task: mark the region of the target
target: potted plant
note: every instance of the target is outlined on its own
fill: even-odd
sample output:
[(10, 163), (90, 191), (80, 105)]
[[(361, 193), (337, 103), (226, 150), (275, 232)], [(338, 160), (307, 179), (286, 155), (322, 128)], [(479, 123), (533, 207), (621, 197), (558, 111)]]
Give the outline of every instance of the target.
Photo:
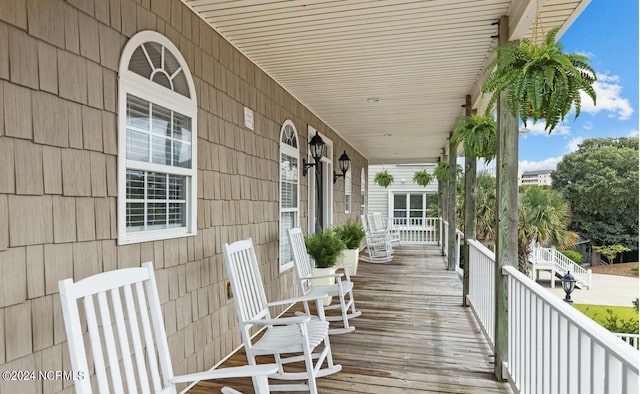
[(469, 116), (459, 116), (456, 121), (454, 128), (454, 132), (451, 138), (453, 143), (457, 145), (463, 143), (465, 155), (474, 158), (483, 158), (486, 164), (496, 157), (496, 122), (491, 115), (480, 116), (476, 115)]
[(394, 179), (393, 175), (389, 174), (387, 170), (383, 170), (383, 171), (377, 173), (374, 178), (374, 183), (378, 184), (378, 185), (386, 188), (387, 187), (392, 183), (393, 183)]
[(429, 173), (427, 173), (426, 169), (421, 169), (423, 170), (416, 171), (414, 174), (413, 179), (414, 183), (415, 183), (421, 186), (425, 187), (430, 183), (431, 183), (433, 179), (433, 175)]
[[(345, 247), (344, 243), (339, 239), (331, 229), (326, 230), (308, 235), (305, 239), (306, 250), (309, 255), (315, 263), (315, 267), (311, 275), (318, 278), (312, 279), (312, 286), (325, 286), (335, 283), (335, 274), (336, 270), (335, 266), (339, 255)], [(326, 306), (331, 303), (331, 297), (326, 297), (322, 303)]]
[(592, 85), (596, 80), (596, 73), (589, 64), (589, 58), (581, 54), (563, 54), (561, 44), (555, 42), (559, 27), (550, 30), (541, 45), (526, 39), (521, 40), (519, 45), (499, 45), (494, 50), (497, 54), (496, 58), (488, 64), (487, 69), (495, 69), (489, 76), (482, 89), (483, 93), (493, 93), (486, 108), (491, 108), (498, 100), (500, 93), (505, 92), (507, 103), (512, 114), (520, 117), (526, 127), (527, 118), (533, 118), (534, 123), (540, 119), (546, 118), (545, 130), (550, 133), (572, 108), (575, 108), (576, 117), (580, 115), (581, 101), (580, 91), (585, 92), (596, 103), (596, 94)]
[(359, 259), (359, 251), (360, 245), (366, 234), (361, 225), (355, 221), (348, 221), (341, 226), (335, 228), (335, 235), (344, 243), (345, 248), (342, 252), (342, 261), (348, 270), (350, 275), (356, 275)]

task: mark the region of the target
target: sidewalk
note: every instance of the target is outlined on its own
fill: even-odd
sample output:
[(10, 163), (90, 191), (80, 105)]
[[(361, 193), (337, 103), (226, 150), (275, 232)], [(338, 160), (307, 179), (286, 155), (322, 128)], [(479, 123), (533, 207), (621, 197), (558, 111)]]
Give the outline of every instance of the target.
[[(592, 289), (588, 290), (576, 288), (572, 294), (572, 298), (576, 304), (610, 305), (615, 306), (632, 306), (632, 301), (639, 297), (640, 285), (640, 279), (636, 278), (622, 276), (599, 274), (592, 274)], [(556, 278), (555, 288), (550, 288), (550, 273), (546, 271), (541, 271), (538, 283), (563, 300), (565, 296), (560, 279)]]

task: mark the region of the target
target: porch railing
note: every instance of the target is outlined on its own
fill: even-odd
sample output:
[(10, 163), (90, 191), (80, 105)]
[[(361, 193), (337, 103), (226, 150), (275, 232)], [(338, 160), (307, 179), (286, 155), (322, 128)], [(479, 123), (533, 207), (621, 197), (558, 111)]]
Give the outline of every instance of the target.
[(622, 340), (638, 350), (640, 350), (640, 334), (615, 333), (615, 335), (622, 339)]
[(438, 232), (439, 218), (390, 218), (392, 221), (393, 229), (399, 234), (401, 244), (408, 245), (438, 245)]
[[(508, 276), (508, 361), (502, 366), (515, 392), (530, 393), (638, 393), (638, 366), (640, 352), (626, 344), (613, 334), (559, 299), (513, 267), (503, 267), (503, 275)], [(494, 300), (494, 255), (475, 240), (470, 240), (470, 289), (469, 300), (474, 313), (493, 347), (493, 323), (495, 319)]]
[[(461, 246), (464, 241), (464, 233), (456, 228), (456, 236), (455, 243), (456, 241), (455, 254), (455, 263), (456, 271), (461, 274), (463, 271), (460, 265), (461, 258), (460, 254)], [(442, 242), (443, 252), (445, 256), (448, 256), (449, 236), (448, 227), (449, 223), (441, 218), (439, 218), (440, 222), (440, 231)]]

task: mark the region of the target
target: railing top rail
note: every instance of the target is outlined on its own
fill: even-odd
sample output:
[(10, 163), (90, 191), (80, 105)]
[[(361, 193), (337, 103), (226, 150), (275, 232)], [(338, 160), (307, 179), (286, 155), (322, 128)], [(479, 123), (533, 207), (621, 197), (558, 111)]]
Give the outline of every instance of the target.
[(468, 242), (467, 243), (471, 245), (478, 250), (478, 251), (494, 261), (495, 261), (495, 253), (488, 249), (488, 248), (478, 241), (474, 239), (470, 239), (466, 241)]
[(561, 300), (520, 272), (513, 266), (502, 267), (504, 273), (513, 277), (520, 282), (532, 292), (544, 300), (552, 308), (558, 313), (570, 321), (572, 321), (587, 335), (604, 348), (618, 355), (620, 359), (630, 364), (634, 371), (638, 374), (638, 364), (640, 361), (640, 356), (639, 352), (618, 339), (615, 341), (609, 341), (603, 340), (603, 338), (612, 337), (612, 333)]

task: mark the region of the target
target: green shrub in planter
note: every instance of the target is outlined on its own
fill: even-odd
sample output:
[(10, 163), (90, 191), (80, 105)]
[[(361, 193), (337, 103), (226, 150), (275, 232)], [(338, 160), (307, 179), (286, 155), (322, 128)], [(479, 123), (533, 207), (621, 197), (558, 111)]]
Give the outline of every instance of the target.
[(331, 229), (327, 229), (322, 232), (312, 234), (306, 237), (305, 238), (305, 244), (308, 253), (315, 262), (317, 268), (327, 268), (335, 265), (338, 257), (345, 246), (343, 242), (339, 239)]
[(360, 245), (366, 234), (364, 230), (360, 224), (355, 221), (348, 221), (341, 226), (335, 228), (335, 234), (344, 244), (347, 249), (358, 249)]

